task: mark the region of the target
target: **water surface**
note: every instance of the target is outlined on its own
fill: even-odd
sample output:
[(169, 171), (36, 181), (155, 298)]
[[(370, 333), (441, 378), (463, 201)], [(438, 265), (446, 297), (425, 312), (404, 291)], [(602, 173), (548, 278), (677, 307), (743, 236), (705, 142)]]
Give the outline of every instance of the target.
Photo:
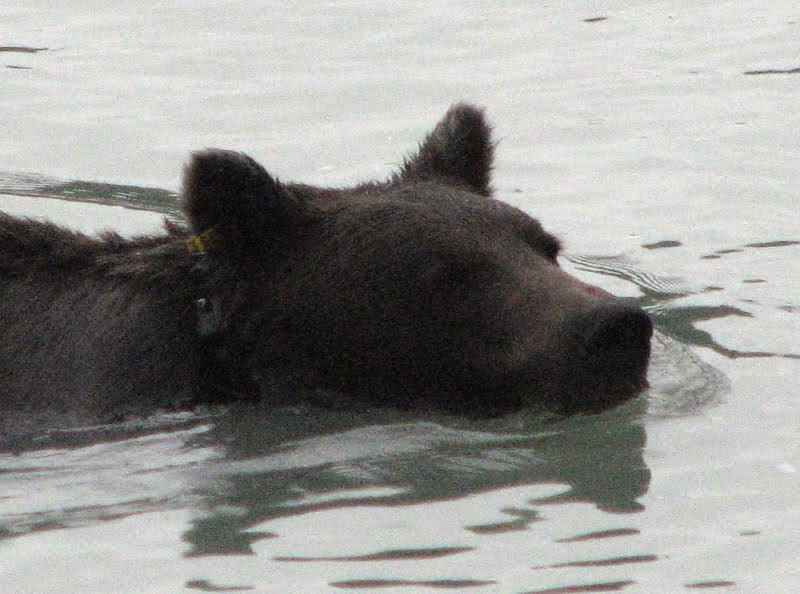
[(178, 217), (174, 193), (188, 152), (208, 145), (248, 151), (279, 177), (338, 186), (385, 175), (457, 99), (485, 104), (499, 140), (495, 184), (498, 196), (523, 208), (566, 241), (564, 267), (587, 281), (640, 301), (655, 317), (657, 329), (648, 393), (605, 414), (562, 419), (522, 414), (480, 423), (439, 415), (353, 407), (237, 407), (158, 415), (121, 425), (37, 432), (5, 441), (0, 458), (0, 587), (1, 591), (274, 592), (391, 591), (562, 592), (789, 591), (800, 586), (796, 555), (798, 527), (800, 300), (798, 199), (797, 34), (800, 18), (790, 2), (631, 2), (597, 3), (375, 3), (335, 2), (287, 6), (243, 1), (159, 4), (119, 1), (98, 8), (78, 3), (1, 7), (0, 72), (0, 210), (53, 219), (89, 231), (111, 226), (129, 234), (158, 229), (162, 216)]

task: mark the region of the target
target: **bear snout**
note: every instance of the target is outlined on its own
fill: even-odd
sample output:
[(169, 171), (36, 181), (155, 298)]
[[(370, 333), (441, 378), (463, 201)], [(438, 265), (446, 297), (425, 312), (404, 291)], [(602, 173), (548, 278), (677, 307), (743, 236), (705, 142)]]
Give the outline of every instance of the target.
[(601, 357), (608, 356), (614, 357), (627, 356), (635, 357), (649, 354), (649, 347), (653, 329), (652, 322), (649, 315), (639, 307), (628, 305), (620, 305), (614, 304), (600, 306), (591, 311), (580, 324), (583, 329), (582, 341), (587, 356)]
[(593, 306), (572, 322), (575, 359), (572, 367), (575, 396), (564, 405), (568, 409), (588, 409), (603, 408), (628, 399), (634, 396), (647, 386), (646, 375), (650, 354), (650, 343), (653, 332), (653, 326), (650, 316), (641, 308), (621, 302), (613, 301)]

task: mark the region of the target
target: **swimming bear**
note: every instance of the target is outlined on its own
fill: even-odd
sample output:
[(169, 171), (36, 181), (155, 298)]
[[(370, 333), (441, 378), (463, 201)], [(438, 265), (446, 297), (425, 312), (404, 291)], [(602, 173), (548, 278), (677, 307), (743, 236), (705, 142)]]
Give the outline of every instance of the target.
[(406, 407), (432, 406), (468, 416), (489, 416), (528, 406), (564, 413), (599, 410), (633, 397), (645, 386), (653, 324), (643, 309), (571, 277), (558, 266), (560, 242), (528, 214), (493, 197), (490, 181), (494, 144), (482, 109), (461, 102), (452, 107), (412, 154), (386, 179), (341, 190), (280, 181), (244, 153), (211, 149), (194, 153), (184, 172), (182, 195), (187, 224), (168, 223), (160, 234), (125, 239), (111, 232), (92, 237), (45, 222), (0, 215), (0, 405), (4, 410), (43, 407), (66, 414), (77, 410), (114, 418), (133, 412), (255, 397), (285, 402), (306, 390), (349, 395), (364, 401)]

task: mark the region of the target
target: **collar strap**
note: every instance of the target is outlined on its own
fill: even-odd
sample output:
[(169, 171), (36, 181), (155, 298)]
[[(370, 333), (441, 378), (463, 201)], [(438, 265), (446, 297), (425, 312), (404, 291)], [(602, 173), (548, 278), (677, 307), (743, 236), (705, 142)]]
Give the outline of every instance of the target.
[[(241, 399), (259, 394), (259, 387), (248, 367), (244, 352), (232, 352), (226, 347), (223, 337), (224, 326), (220, 300), (213, 289), (207, 286), (195, 300), (195, 310), (198, 356), (195, 366), (195, 380), (198, 392), (211, 401)], [(185, 239), (186, 247), (194, 262), (192, 269), (199, 278), (201, 284), (206, 284), (211, 268), (209, 249), (213, 244), (217, 233), (213, 227)]]
[(186, 240), (186, 245), (189, 252), (196, 254), (206, 254), (214, 238), (215, 232), (213, 227), (199, 234), (189, 236)]
[[(222, 323), (219, 300), (213, 293), (202, 295), (195, 300), (196, 318), (196, 328), (198, 336), (205, 340), (218, 339), (222, 328)], [(187, 249), (192, 255), (194, 261), (193, 270), (201, 277), (208, 277), (211, 266), (208, 252), (214, 238), (215, 232), (213, 227), (201, 233), (189, 236), (185, 241)]]

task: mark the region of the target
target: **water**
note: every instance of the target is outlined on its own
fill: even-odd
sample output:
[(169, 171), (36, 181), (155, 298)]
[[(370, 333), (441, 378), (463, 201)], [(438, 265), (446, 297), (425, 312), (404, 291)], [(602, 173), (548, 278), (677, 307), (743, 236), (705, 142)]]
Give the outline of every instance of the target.
[(798, 408), (800, 301), (798, 198), (797, 34), (800, 18), (793, 2), (736, 2), (502, 3), (330, 3), (293, 5), (242, 2), (176, 3), (166, 6), (127, 2), (46, 6), (0, 4), (0, 209), (47, 217), (90, 231), (110, 225), (130, 234), (157, 228), (162, 214), (177, 216), (173, 194), (188, 151), (210, 145), (248, 151), (281, 177), (337, 186), (387, 175), (454, 100), (467, 99), (487, 106), (499, 140), (495, 184), (499, 196), (525, 209), (566, 240), (568, 270), (617, 294), (635, 297), (654, 314), (658, 330), (647, 395), (603, 415), (559, 419), (518, 415), (485, 422), (387, 409), (235, 407), (156, 416), (122, 425), (31, 433), (0, 452), (0, 588), (4, 592), (110, 592), (241, 591), (274, 592), (391, 591), (561, 592), (790, 591), (800, 586), (796, 552), (800, 537)]

